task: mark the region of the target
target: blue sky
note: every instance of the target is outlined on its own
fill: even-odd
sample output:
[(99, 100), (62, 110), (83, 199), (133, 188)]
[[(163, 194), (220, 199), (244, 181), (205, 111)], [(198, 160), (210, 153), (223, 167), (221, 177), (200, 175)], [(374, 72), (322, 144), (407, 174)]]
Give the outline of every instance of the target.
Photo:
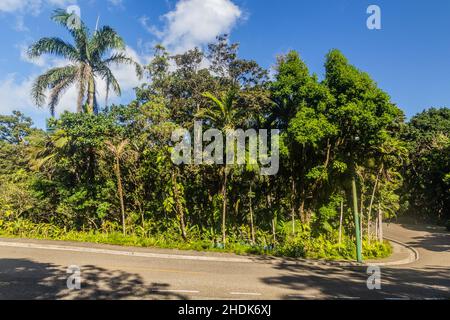
[[(151, 48), (154, 44), (162, 42), (173, 51), (179, 52), (194, 46), (203, 46), (218, 34), (229, 32), (233, 40), (241, 43), (241, 56), (257, 60), (263, 67), (273, 67), (277, 55), (285, 53), (292, 49), (299, 51), (311, 70), (322, 78), (324, 57), (331, 48), (339, 48), (357, 68), (368, 72), (404, 111), (408, 117), (429, 107), (450, 106), (450, 0), (421, 1), (393, 0), (382, 1), (348, 0), (57, 0), (0, 0), (0, 20), (2, 49), (0, 53), (0, 114), (9, 113), (13, 110), (20, 110), (33, 117), (38, 126), (43, 127), (49, 114), (48, 110), (36, 108), (29, 97), (29, 90), (33, 79), (43, 71), (52, 66), (64, 64), (62, 60), (48, 57), (30, 62), (24, 53), (29, 44), (44, 36), (59, 36), (69, 40), (65, 31), (51, 22), (49, 18), (53, 9), (76, 5), (80, 6), (82, 18), (93, 29), (99, 16), (101, 25), (108, 24), (116, 28), (126, 41), (128, 53), (144, 64), (151, 58)], [(113, 101), (128, 103), (134, 96), (133, 87), (139, 83), (130, 68), (117, 68), (115, 72), (124, 90), (123, 96)], [(381, 8), (382, 30), (370, 30), (366, 27), (367, 7), (373, 3)], [(74, 110), (75, 89), (71, 89), (63, 98), (57, 111)]]

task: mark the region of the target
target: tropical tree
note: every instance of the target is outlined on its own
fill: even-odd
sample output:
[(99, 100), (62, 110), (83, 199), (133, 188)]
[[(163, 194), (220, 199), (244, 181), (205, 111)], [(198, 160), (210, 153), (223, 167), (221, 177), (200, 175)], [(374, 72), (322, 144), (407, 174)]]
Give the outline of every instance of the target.
[[(208, 119), (217, 128), (225, 131), (234, 130), (238, 125), (243, 114), (243, 110), (236, 107), (236, 103), (237, 95), (236, 91), (231, 89), (225, 93), (219, 98), (210, 93), (206, 93), (203, 95), (212, 102), (211, 108), (206, 109), (201, 109), (197, 115), (200, 118)], [(224, 165), (222, 171), (223, 178), (221, 191), (222, 197), (222, 236), (223, 246), (226, 242), (226, 227), (227, 205), (227, 192), (229, 171), (226, 165)]]
[(129, 140), (124, 140), (116, 144), (110, 141), (106, 141), (105, 144), (108, 151), (113, 155), (114, 159), (114, 171), (116, 176), (117, 182), (117, 189), (120, 202), (120, 206), (122, 218), (122, 224), (123, 234), (126, 235), (126, 222), (125, 209), (124, 192), (122, 180), (121, 167), (121, 161), (126, 155), (126, 148), (129, 144)]
[(417, 215), (428, 220), (445, 223), (450, 220), (450, 151), (450, 108), (442, 108), (440, 109), (432, 108), (413, 117), (404, 133), (403, 139), (407, 141), (409, 152), (409, 164), (404, 171), (405, 181), (405, 188), (404, 201), (408, 207), (407, 212)]
[(328, 111), (329, 107), (333, 103), (333, 99), (328, 90), (323, 84), (319, 83), (316, 76), (310, 74), (306, 65), (301, 59), (297, 52), (293, 51), (284, 56), (278, 58), (276, 79), (271, 86), (272, 95), (274, 103), (271, 116), (269, 121), (276, 125), (284, 131), (282, 138), (282, 154), (287, 172), (286, 185), (290, 186), (290, 199), (289, 199), (293, 230), (295, 234), (295, 220), (298, 212), (303, 223), (310, 223), (313, 200), (318, 199), (317, 190), (328, 179), (328, 175), (332, 162), (332, 139), (337, 133), (337, 128), (331, 121)]
[[(111, 88), (117, 95), (121, 95), (121, 88), (111, 69), (111, 65), (124, 64), (135, 65), (138, 76), (142, 75), (141, 68), (138, 63), (124, 53), (125, 45), (123, 40), (113, 28), (105, 26), (91, 34), (89, 30), (82, 21), (77, 25), (72, 25), (72, 15), (60, 9), (54, 12), (52, 19), (69, 31), (73, 39), (73, 44), (56, 37), (45, 37), (30, 46), (28, 53), (31, 58), (36, 58), (46, 54), (52, 54), (67, 60), (69, 65), (61, 67), (56, 67), (49, 70), (44, 74), (38, 77), (34, 83), (32, 90), (32, 98), (38, 106), (43, 106), (47, 100), (50, 111), (53, 115), (61, 97), (69, 87), (76, 85), (78, 90), (77, 112), (98, 113), (98, 107), (96, 97), (96, 83), (100, 79), (106, 82), (107, 89), (106, 96)], [(47, 98), (46, 91), (50, 89), (50, 94)]]

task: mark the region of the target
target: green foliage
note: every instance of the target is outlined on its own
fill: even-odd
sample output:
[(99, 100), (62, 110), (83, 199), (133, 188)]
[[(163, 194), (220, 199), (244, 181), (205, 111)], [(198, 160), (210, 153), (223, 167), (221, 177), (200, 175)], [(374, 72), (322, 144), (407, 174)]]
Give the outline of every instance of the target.
[(413, 214), (428, 220), (438, 222), (445, 224), (450, 218), (450, 182), (449, 178), (450, 166), (450, 109), (446, 108), (438, 109), (433, 108), (414, 117), (411, 121), (403, 134), (403, 138), (407, 141), (410, 157), (410, 162), (404, 173), (406, 183), (404, 201), (409, 205), (404, 209), (409, 213)]
[(303, 145), (308, 144), (317, 147), (319, 142), (326, 138), (337, 134), (337, 128), (327, 121), (327, 117), (322, 113), (318, 113), (313, 109), (304, 107), (296, 114), (295, 118), (291, 121), (288, 132), (292, 134), (297, 143)]
[[(126, 106), (112, 106), (96, 112), (64, 113), (57, 119), (50, 119), (46, 132), (32, 128), (31, 120), (17, 112), (0, 118), (0, 234), (4, 235), (131, 245), (260, 254), (322, 259), (355, 259), (355, 244), (350, 184), (353, 173), (357, 175), (360, 213), (363, 219), (364, 241), (363, 253), (367, 259), (388, 256), (391, 246), (374, 238), (373, 221), (395, 216), (409, 205), (409, 210), (420, 209), (421, 215), (448, 218), (450, 183), (448, 109), (430, 111), (413, 119), (405, 126), (403, 113), (367, 74), (352, 66), (340, 51), (334, 50), (326, 56), (324, 81), (311, 73), (296, 51), (279, 57), (273, 81), (268, 80), (266, 71), (253, 61), (240, 59), (237, 44), (229, 43), (227, 36), (221, 36), (202, 53), (198, 48), (173, 57), (161, 46), (156, 46), (153, 60), (145, 67), (146, 83), (136, 89), (136, 99)], [(194, 120), (203, 120), (204, 129), (281, 129), (281, 157), (279, 175), (267, 177), (258, 176), (258, 167), (250, 165), (223, 166), (212, 164), (200, 166), (184, 164), (176, 167), (171, 161), (172, 133), (177, 127), (192, 130)], [(34, 55), (48, 52), (66, 56), (107, 76), (101, 57), (121, 42), (112, 29), (105, 28), (90, 37), (84, 28), (72, 32), (75, 44), (87, 43), (92, 60), (77, 57), (69, 45), (55, 39), (42, 40), (31, 49)], [(71, 69), (52, 71), (35, 91), (40, 99), (42, 88), (65, 89), (57, 84), (70, 76)], [(65, 25), (65, 15), (61, 12), (55, 16), (56, 21)], [(126, 63), (125, 57), (115, 54), (114, 60)], [(204, 64), (205, 56), (212, 63)]]
[[(276, 249), (276, 254), (281, 256), (301, 258), (340, 260), (354, 260), (356, 257), (356, 248), (354, 240), (347, 236), (343, 238), (341, 244), (338, 243), (338, 237), (336, 232), (314, 236), (311, 233), (311, 229), (303, 229), (294, 235), (290, 235), (283, 244)], [(387, 257), (391, 254), (392, 247), (387, 243), (381, 243), (373, 242), (369, 245), (368, 241), (364, 241), (363, 245), (364, 259), (375, 259)]]
[[(214, 246), (208, 238), (207, 233), (196, 230), (191, 230), (192, 238), (186, 242), (169, 228), (147, 224), (145, 229), (139, 229), (124, 236), (120, 231), (120, 224), (104, 224), (101, 231), (75, 231), (49, 224), (35, 224), (27, 220), (19, 219), (13, 221), (0, 220), (0, 237), (14, 237), (84, 242), (127, 246), (173, 248), (184, 250), (227, 252), (239, 254), (255, 254), (262, 255), (269, 254), (284, 257), (337, 260), (346, 259), (354, 259), (356, 250), (353, 241), (347, 238), (343, 244), (337, 245), (334, 240), (322, 235), (314, 239), (307, 231), (288, 238), (284, 243), (275, 249), (262, 240), (270, 235), (258, 234), (258, 244), (250, 245), (238, 240), (239, 236), (232, 233), (230, 244), (225, 248)], [(388, 243), (381, 244), (377, 243), (370, 245), (364, 241), (365, 259), (385, 258), (391, 254), (391, 247)]]
[(25, 117), (21, 112), (17, 111), (13, 111), (12, 116), (4, 116), (0, 115), (0, 140), (7, 143), (15, 145), (19, 144), (23, 142), (26, 136), (30, 135), (34, 131), (31, 127), (33, 123), (30, 117)]

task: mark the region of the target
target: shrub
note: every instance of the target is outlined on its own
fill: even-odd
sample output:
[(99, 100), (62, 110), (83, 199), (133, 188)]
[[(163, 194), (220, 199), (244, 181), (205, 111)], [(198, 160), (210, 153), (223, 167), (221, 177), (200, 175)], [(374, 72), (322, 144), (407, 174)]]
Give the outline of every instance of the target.
[[(269, 233), (258, 231), (256, 243), (250, 244), (245, 234), (245, 226), (230, 233), (228, 242), (225, 248), (218, 246), (213, 234), (192, 228), (188, 241), (183, 241), (175, 225), (148, 222), (142, 227), (137, 227), (129, 234), (123, 235), (118, 223), (105, 222), (98, 231), (91, 230), (87, 232), (83, 231), (69, 230), (50, 224), (35, 224), (25, 219), (19, 219), (14, 221), (8, 221), (0, 220), (0, 236), (87, 242), (129, 246), (173, 248), (184, 250), (229, 252), (239, 254), (274, 255), (284, 257), (338, 260), (347, 259), (355, 259), (356, 251), (354, 242), (348, 237), (344, 237), (342, 243), (338, 244), (337, 235), (333, 233), (312, 237), (310, 228), (306, 226), (300, 227), (295, 235), (285, 235), (276, 246), (270, 242), (271, 237)], [(375, 242), (369, 243), (365, 240), (363, 250), (365, 259), (381, 258), (388, 256), (391, 252), (391, 246), (387, 243), (382, 244)]]

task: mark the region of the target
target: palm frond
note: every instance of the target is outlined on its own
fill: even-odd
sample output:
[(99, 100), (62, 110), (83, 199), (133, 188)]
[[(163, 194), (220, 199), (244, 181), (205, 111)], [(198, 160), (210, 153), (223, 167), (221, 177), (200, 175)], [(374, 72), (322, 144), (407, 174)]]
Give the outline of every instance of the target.
[(76, 63), (79, 59), (79, 53), (75, 47), (59, 38), (43, 38), (38, 41), (29, 47), (28, 54), (30, 58), (34, 58), (39, 57), (44, 54), (52, 54), (63, 57), (72, 61)]
[[(66, 28), (71, 34), (75, 41), (78, 50), (82, 58), (86, 58), (88, 55), (89, 32), (85, 24), (79, 18), (75, 17), (71, 14), (62, 9), (58, 9), (54, 11), (52, 16), (52, 20)], [(74, 17), (78, 19), (77, 21), (73, 21)], [(73, 22), (76, 22), (77, 25), (73, 25)]]
[(89, 43), (89, 50), (94, 56), (94, 54), (100, 57), (109, 50), (125, 50), (125, 44), (123, 40), (117, 33), (114, 29), (108, 26), (104, 26), (98, 31), (94, 35)]
[(223, 120), (222, 115), (215, 112), (211, 110), (207, 109), (201, 109), (196, 115), (197, 118), (204, 118), (210, 120), (214, 123), (217, 124)]
[(142, 78), (143, 74), (143, 70), (142, 66), (131, 58), (127, 56), (124, 52), (117, 52), (119, 53), (114, 53), (111, 57), (106, 59), (101, 62), (101, 64), (108, 66), (115, 64), (115, 65), (124, 64), (131, 65), (135, 67), (135, 69), (136, 73), (139, 78)]
[(49, 102), (49, 107), (52, 115), (54, 115), (56, 106), (59, 102), (61, 95), (65, 93), (65, 92), (70, 86), (74, 84), (77, 78), (76, 74), (67, 74), (62, 78), (57, 81), (51, 91)]
[(126, 147), (129, 145), (129, 141), (130, 140), (126, 139), (120, 142), (116, 145), (112, 142), (111, 141), (107, 141), (104, 143), (109, 152), (115, 157), (119, 159), (123, 157), (124, 156)]
[(202, 96), (207, 98), (213, 101), (216, 105), (222, 109), (223, 109), (223, 102), (220, 100), (215, 96), (211, 93), (210, 92), (206, 92), (202, 94)]
[(118, 155), (123, 155), (126, 147), (128, 146), (129, 142), (127, 139), (122, 141), (121, 141), (117, 147), (117, 151)]
[(42, 106), (45, 104), (46, 98), (46, 89), (52, 89), (61, 81), (67, 77), (74, 77), (77, 71), (77, 67), (72, 65), (71, 66), (55, 68), (51, 69), (44, 74), (38, 77), (34, 83), (32, 89), (32, 97), (37, 106)]
[(117, 80), (110, 69), (106, 67), (104, 68), (98, 71), (98, 72), (106, 83), (108, 92), (111, 87), (112, 87), (113, 91), (119, 96), (121, 95), (121, 89), (119, 84)]

